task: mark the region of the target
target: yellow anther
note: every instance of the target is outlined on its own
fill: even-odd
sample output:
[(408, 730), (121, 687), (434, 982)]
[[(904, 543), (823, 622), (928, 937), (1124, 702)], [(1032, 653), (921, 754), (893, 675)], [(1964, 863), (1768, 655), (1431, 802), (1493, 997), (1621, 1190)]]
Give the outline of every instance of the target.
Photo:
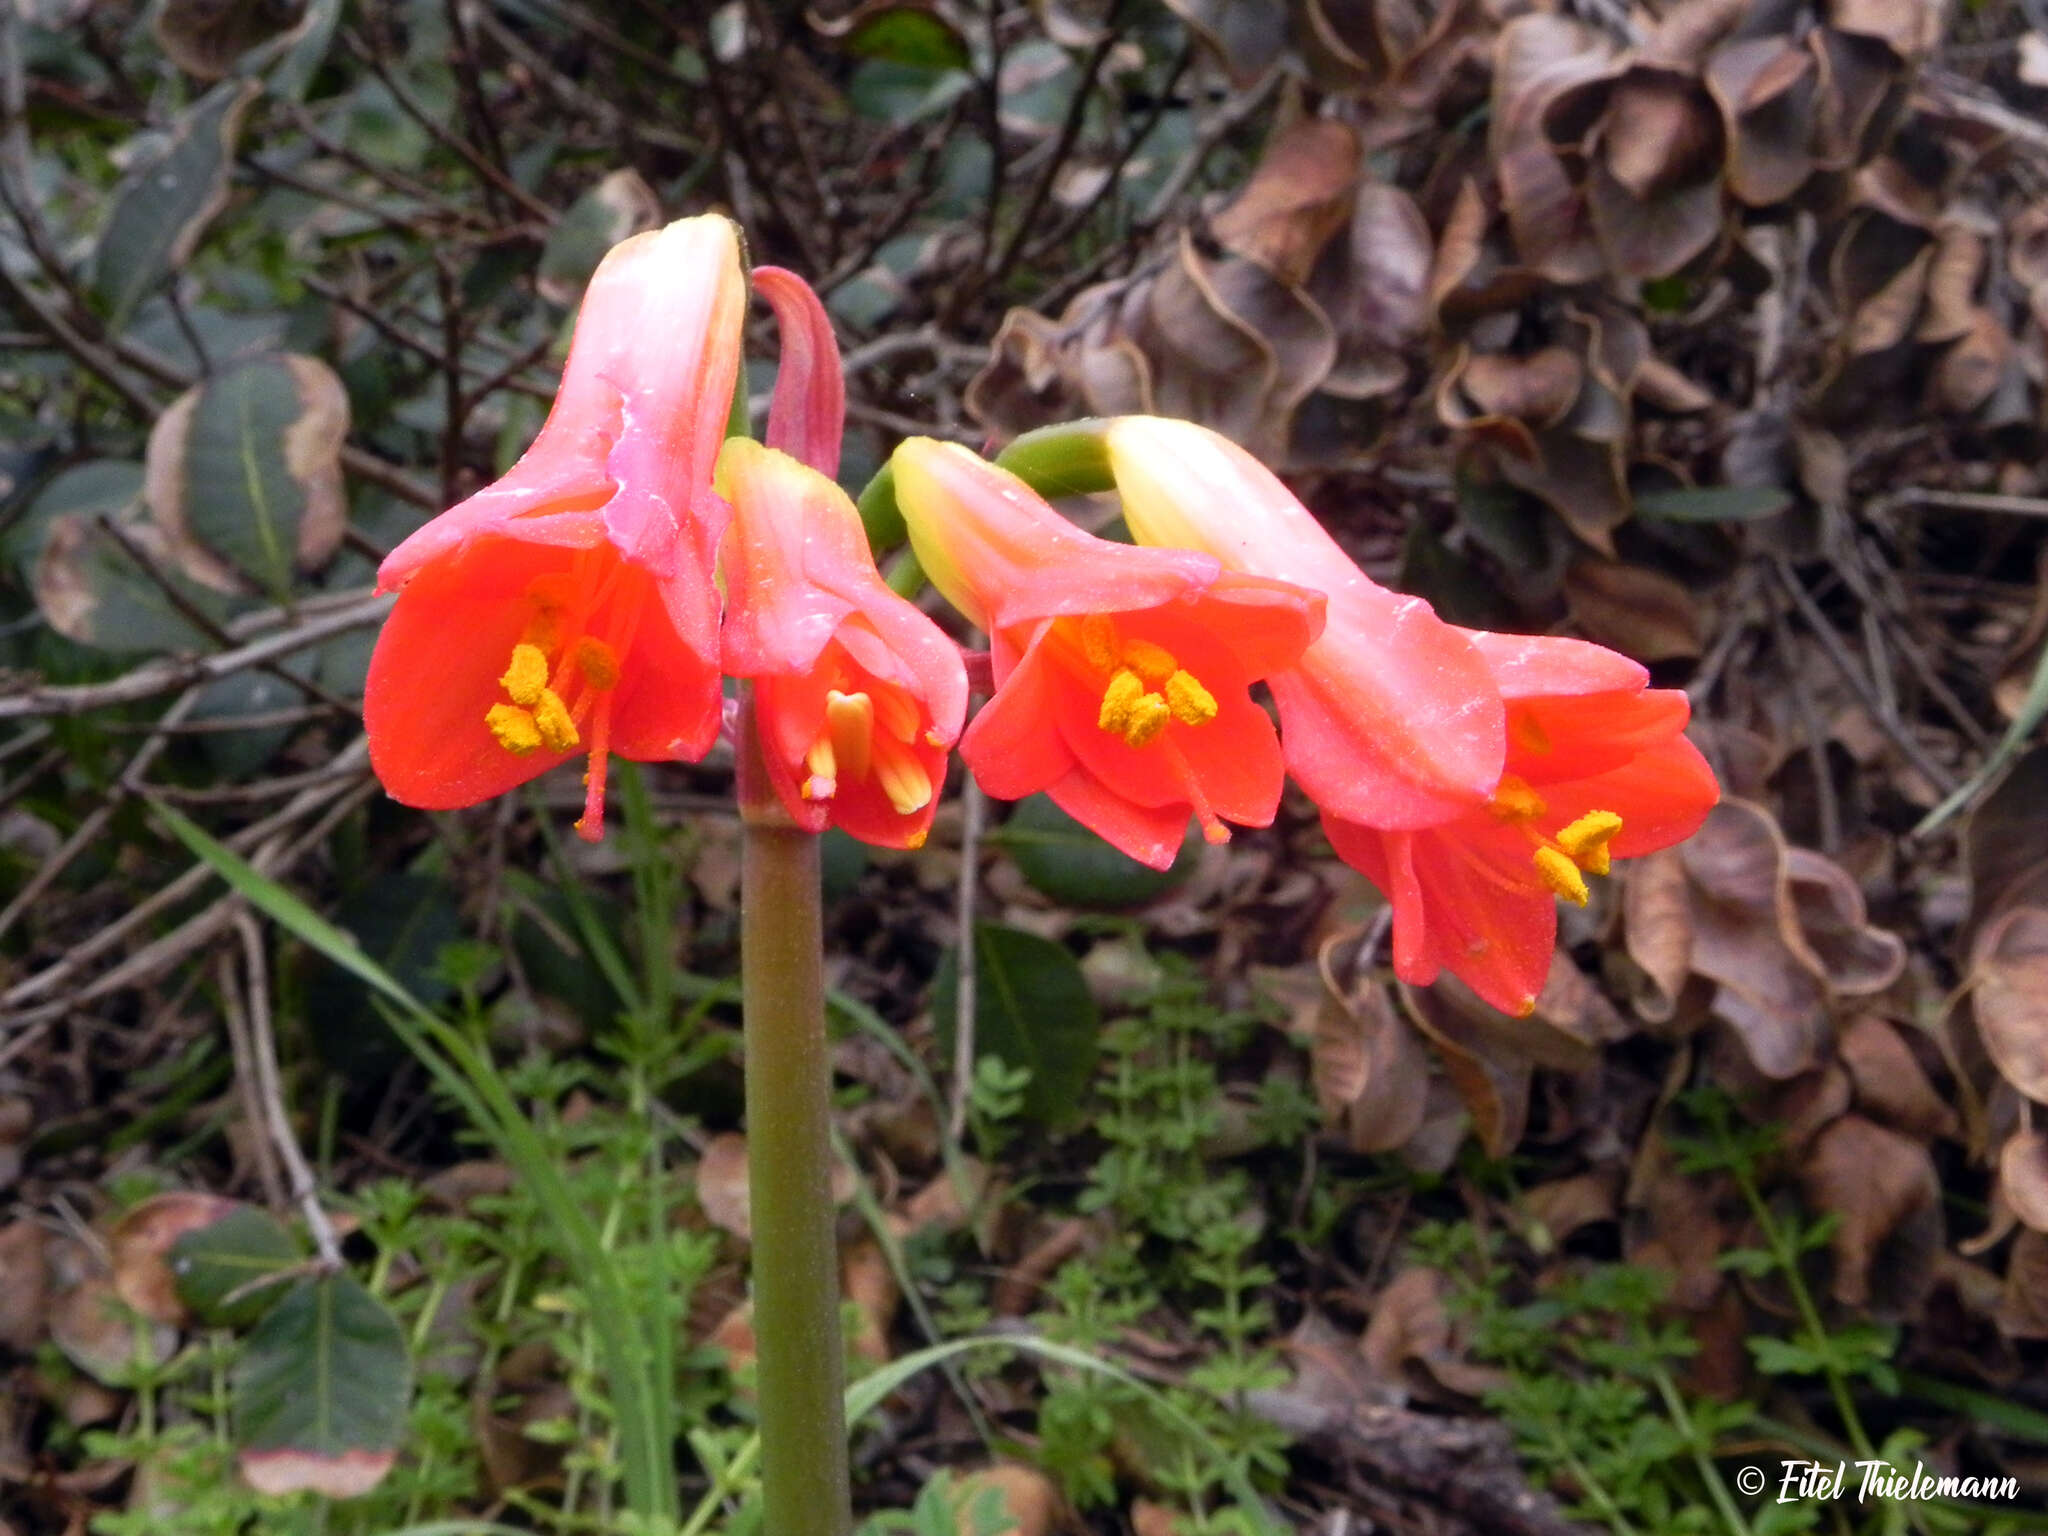
[(1489, 807), (1495, 816), (1504, 821), (1526, 821), (1544, 815), (1548, 807), (1540, 796), (1522, 779), (1513, 775), (1504, 775), (1498, 784)]
[(1553, 747), (1547, 733), (1533, 714), (1526, 710), (1509, 711), (1508, 735), (1515, 744), (1531, 754), (1541, 755), (1549, 753)]
[(1536, 1006), (1536, 1000), (1534, 996), (1525, 996), (1514, 1011), (1516, 1017), (1527, 1018), (1535, 1012)]
[(1610, 870), (1610, 842), (1622, 830), (1623, 820), (1618, 814), (1608, 811), (1592, 811), (1572, 822), (1557, 834), (1556, 841), (1565, 854), (1587, 872), (1605, 876)]
[(1124, 665), (1136, 671), (1146, 683), (1157, 688), (1180, 670), (1176, 658), (1162, 646), (1140, 639), (1134, 639), (1126, 642), (1122, 648), (1122, 661)]
[(1118, 641), (1114, 623), (1107, 616), (1097, 614), (1084, 617), (1079, 625), (1082, 648), (1089, 665), (1099, 671), (1110, 671), (1118, 665)]
[(1145, 693), (1143, 681), (1134, 671), (1118, 670), (1111, 679), (1103, 694), (1098, 715), (1098, 728), (1111, 734), (1123, 736), (1129, 726), (1133, 707)]
[(1576, 905), (1585, 906), (1589, 898), (1589, 891), (1579, 868), (1568, 855), (1556, 848), (1546, 846), (1535, 849), (1533, 863), (1544, 883), (1555, 895)]
[(871, 758), (871, 748), (876, 711), (870, 695), (865, 692), (845, 693), (835, 689), (828, 690), (826, 702), (826, 729), (838, 764), (847, 776), (856, 781), (864, 780), (868, 776)]
[(577, 641), (575, 648), (575, 660), (585, 682), (591, 689), (602, 692), (616, 687), (619, 680), (620, 670), (617, 654), (610, 645), (594, 637), (586, 636)]
[(805, 764), (811, 775), (802, 786), (801, 792), (804, 799), (828, 799), (836, 790), (837, 760), (831, 736), (828, 732), (815, 739), (806, 753)]
[(885, 742), (875, 754), (874, 765), (875, 779), (897, 814), (909, 815), (921, 810), (930, 803), (933, 793), (932, 782), (925, 768), (914, 754)]
[(499, 680), (515, 704), (531, 708), (537, 704), (549, 681), (549, 667), (546, 654), (537, 646), (523, 642), (514, 646), (509, 667)]
[(1131, 703), (1120, 735), (1126, 744), (1134, 748), (1141, 748), (1149, 744), (1161, 734), (1172, 717), (1172, 713), (1165, 699), (1158, 693), (1146, 692)]
[(1164, 680), (1163, 694), (1173, 719), (1185, 725), (1193, 726), (1205, 724), (1214, 719), (1218, 712), (1218, 705), (1213, 695), (1191, 674), (1183, 670), (1176, 670)]
[(889, 734), (906, 745), (918, 738), (921, 716), (917, 705), (906, 691), (898, 687), (882, 686), (871, 695), (876, 717)]
[(580, 738), (573, 719), (560, 697), (551, 690), (543, 688), (533, 711), (533, 718), (541, 741), (552, 750), (560, 752), (570, 751), (580, 745)]
[(537, 749), (543, 743), (534, 715), (526, 708), (510, 704), (498, 704), (491, 707), (486, 714), (487, 727), (500, 746), (513, 754), (523, 756)]

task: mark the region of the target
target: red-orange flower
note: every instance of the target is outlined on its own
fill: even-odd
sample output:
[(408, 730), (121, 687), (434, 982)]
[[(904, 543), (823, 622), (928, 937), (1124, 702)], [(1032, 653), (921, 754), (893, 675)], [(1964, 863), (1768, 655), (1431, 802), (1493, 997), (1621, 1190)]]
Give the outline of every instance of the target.
[(1272, 723), (1248, 695), (1249, 685), (1296, 660), (1322, 627), (1323, 598), (1285, 582), (1224, 572), (1213, 557), (1193, 551), (1137, 548), (1093, 538), (1063, 518), (1021, 481), (956, 445), (911, 438), (892, 457), (896, 493), (919, 561), (940, 593), (989, 636), (995, 691), (962, 738), (962, 755), (987, 793), (1008, 800), (1045, 790), (1070, 814), (1134, 858), (1162, 869), (1171, 864), (1192, 814), (1213, 842), (1229, 837), (1224, 822), (1267, 826), (1277, 807), (1284, 771)]
[(740, 438), (725, 444), (717, 479), (735, 514), (723, 542), (727, 603), (723, 634), (725, 671), (753, 681), (754, 707), (769, 778), (791, 818), (810, 832), (834, 824), (863, 841), (894, 847), (920, 847), (931, 824), (948, 751), (961, 732), (968, 686), (960, 650), (928, 617), (885, 585), (876, 569), (856, 507), (834, 482), (785, 453)]
[(1489, 664), (1507, 708), (1507, 768), (1488, 806), (1429, 829), (1386, 832), (1324, 812), (1324, 827), (1339, 855), (1373, 881), (1392, 903), (1394, 967), (1403, 980), (1421, 986), (1447, 969), (1504, 1012), (1526, 1014), (1548, 973), (1555, 944), (1557, 899), (1586, 903), (1586, 875), (1605, 875), (1613, 858), (1643, 855), (1683, 840), (1698, 828), (1720, 793), (1712, 771), (1683, 734), (1689, 703), (1681, 691), (1648, 689), (1645, 669), (1610, 650), (1572, 639), (1470, 632), (1468, 636)]
[(724, 218), (704, 215), (629, 239), (609, 251), (587, 287), (558, 397), (536, 441), (504, 477), (420, 529), (386, 559), (379, 587), (401, 593), (371, 659), (364, 713), (374, 769), (395, 799), (430, 810), (469, 805), (502, 792), (578, 754), (588, 757), (586, 808), (577, 830), (593, 841), (601, 834), (607, 753), (643, 760), (694, 760), (710, 747), (722, 721), (714, 558), (727, 515), (710, 484), (739, 362), (746, 291), (735, 230)]
[(1140, 544), (1198, 549), (1216, 557), (1226, 569), (1284, 580), (1327, 595), (1328, 625), (1299, 660), (1270, 678), (1288, 770), (1320, 807), (1380, 827), (1425, 828), (1484, 805), (1503, 769), (1503, 710), (1486, 666), (1461, 632), (1438, 617), (1424, 600), (1389, 590), (1368, 578), (1274, 474), (1242, 447), (1195, 423), (1152, 417), (1124, 417), (1105, 423), (1101, 434), (1128, 524)]

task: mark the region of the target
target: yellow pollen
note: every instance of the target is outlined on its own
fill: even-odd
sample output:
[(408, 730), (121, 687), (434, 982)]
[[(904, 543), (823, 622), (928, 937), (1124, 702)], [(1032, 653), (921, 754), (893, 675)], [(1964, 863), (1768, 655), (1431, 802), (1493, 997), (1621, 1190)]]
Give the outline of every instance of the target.
[(1589, 891), (1579, 868), (1568, 855), (1556, 848), (1545, 846), (1536, 849), (1532, 857), (1535, 868), (1545, 884), (1558, 897), (1579, 906), (1587, 905)]
[(1147, 684), (1157, 687), (1179, 671), (1178, 663), (1172, 653), (1157, 644), (1140, 639), (1132, 639), (1122, 646), (1122, 664), (1137, 672)]
[(532, 717), (540, 740), (553, 751), (565, 752), (578, 747), (580, 740), (574, 721), (560, 697), (550, 689), (543, 688), (533, 709)]
[(867, 692), (846, 693), (828, 689), (826, 704), (826, 728), (837, 762), (848, 777), (858, 781), (868, 777), (876, 710)]
[(1540, 755), (1549, 753), (1552, 749), (1551, 741), (1538, 719), (1531, 713), (1525, 710), (1510, 712), (1508, 734), (1514, 743), (1530, 753)]
[(1121, 735), (1126, 744), (1134, 748), (1142, 748), (1158, 738), (1174, 715), (1166, 700), (1159, 693), (1145, 692), (1131, 704)]
[(1489, 807), (1495, 816), (1504, 821), (1527, 821), (1543, 815), (1547, 809), (1545, 802), (1524, 780), (1512, 775), (1504, 775), (1499, 782)]
[(873, 766), (877, 782), (897, 814), (909, 815), (921, 810), (931, 802), (933, 790), (931, 780), (922, 763), (908, 751), (886, 743), (875, 755)]
[(620, 674), (618, 657), (610, 645), (593, 637), (586, 636), (578, 640), (575, 647), (575, 659), (585, 681), (594, 690), (602, 692), (616, 687)]
[(1183, 670), (1175, 670), (1164, 681), (1164, 696), (1173, 719), (1185, 725), (1193, 726), (1205, 724), (1214, 719), (1218, 712), (1218, 705), (1213, 695), (1191, 674)]
[(1112, 677), (1103, 694), (1098, 716), (1098, 728), (1113, 735), (1124, 735), (1129, 727), (1133, 707), (1145, 693), (1143, 681), (1134, 671), (1118, 670)]
[(536, 645), (522, 642), (514, 646), (509, 667), (499, 680), (515, 704), (531, 708), (537, 705), (549, 681), (549, 667), (546, 654)]
[(1623, 821), (1618, 814), (1608, 811), (1592, 811), (1572, 822), (1556, 835), (1557, 844), (1579, 867), (1594, 875), (1607, 875), (1611, 864), (1609, 844), (1622, 829)]
[(1090, 666), (1100, 671), (1110, 671), (1118, 665), (1118, 649), (1116, 629), (1113, 622), (1106, 615), (1088, 615), (1080, 621), (1080, 637), (1084, 654)]
[(515, 755), (524, 756), (538, 748), (542, 740), (534, 715), (528, 709), (512, 704), (496, 704), (486, 714), (487, 727), (500, 746)]
[(1515, 1011), (1515, 1017), (1526, 1018), (1535, 1013), (1536, 1005), (1536, 1000), (1534, 996), (1526, 996), (1518, 1005)]

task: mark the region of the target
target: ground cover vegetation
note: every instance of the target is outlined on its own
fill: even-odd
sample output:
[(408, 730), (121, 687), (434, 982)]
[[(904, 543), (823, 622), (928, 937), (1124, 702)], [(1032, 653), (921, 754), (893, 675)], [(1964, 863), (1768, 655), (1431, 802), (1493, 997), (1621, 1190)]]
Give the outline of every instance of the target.
[[(1527, 1018), (1392, 975), (1387, 910), (1292, 790), (1272, 828), (1188, 845), (1164, 874), (1115, 853), (1043, 798), (989, 802), (954, 769), (922, 848), (880, 851), (828, 834), (825, 879), (841, 1247), (859, 1516), (888, 1533), (2037, 1531), (2048, 1487), (2048, 1046), (2048, 605), (2042, 403), (2048, 336), (2048, 17), (2031, 4), (1233, 0), (741, 0), (697, 6), (595, 0), (21, 0), (0, 16), (0, 1533), (744, 1533), (760, 1529), (737, 991), (738, 838), (727, 747), (692, 765), (614, 766), (606, 841), (570, 835), (586, 793), (565, 771), (475, 811), (422, 815), (382, 796), (360, 725), (379, 560), (426, 519), (501, 474), (541, 425), (583, 285), (615, 241), (712, 207), (823, 295), (845, 356), (849, 492), (917, 434), (984, 447), (1073, 415), (1191, 417), (1271, 463), (1369, 570), (1462, 624), (1597, 639), (1684, 691), (1726, 798), (1689, 843), (1623, 865), (1562, 916), (1551, 976)], [(1780, 1466), (1805, 1459), (2015, 1481), (2012, 1492), (1776, 1500)], [(755, 305), (747, 389), (763, 415), (779, 337)], [(868, 504), (882, 569), (913, 591), (901, 522)], [(1083, 496), (1061, 510), (1115, 537), (1116, 501)]]

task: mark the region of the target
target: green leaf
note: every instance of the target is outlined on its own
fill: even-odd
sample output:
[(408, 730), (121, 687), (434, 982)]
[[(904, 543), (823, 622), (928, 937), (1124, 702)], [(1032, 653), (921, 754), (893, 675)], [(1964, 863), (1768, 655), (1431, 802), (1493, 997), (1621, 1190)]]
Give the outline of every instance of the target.
[(300, 1247), (272, 1217), (253, 1206), (239, 1206), (216, 1222), (181, 1234), (171, 1246), (170, 1265), (178, 1297), (202, 1322), (214, 1326), (245, 1328), (258, 1320), (279, 1298), (275, 1287), (262, 1282), (291, 1271), (304, 1259)]
[[(975, 1041), (977, 1056), (997, 1056), (1010, 1066), (1028, 1068), (1032, 1075), (1023, 1097), (1023, 1113), (1049, 1126), (1069, 1125), (1078, 1115), (1082, 1094), (1093, 1073), (1099, 1052), (1099, 1015), (1077, 962), (1064, 947), (1027, 932), (991, 924), (975, 925)], [(958, 1008), (958, 951), (947, 951), (934, 981), (932, 1007), (944, 1050), (949, 1050)]]
[(1673, 521), (1717, 523), (1751, 521), (1778, 514), (1792, 504), (1792, 493), (1780, 487), (1721, 486), (1684, 488), (1643, 492), (1634, 497), (1637, 515)]
[(1134, 860), (1076, 821), (1043, 793), (1023, 800), (999, 829), (990, 833), (987, 841), (1007, 851), (1027, 880), (1039, 891), (1062, 905), (1104, 908), (1125, 908), (1141, 905), (1184, 883), (1194, 871), (1203, 843), (1192, 826), (1171, 868), (1162, 872)]
[(196, 384), (172, 403), (151, 431), (146, 457), (144, 497), (189, 572), (210, 586), (229, 591), (251, 579), (281, 600), (289, 595), (297, 569), (316, 570), (338, 549), (348, 516), (339, 457), (349, 426), (349, 402), (340, 380), (323, 362), (300, 354), (274, 353), (249, 360)]
[(71, 466), (54, 475), (38, 489), (21, 516), (0, 535), (0, 554), (25, 573), (33, 569), (51, 525), (66, 514), (83, 514), (87, 517), (119, 515), (135, 505), (141, 492), (142, 466), (134, 461), (93, 460)]
[(395, 1462), (411, 1393), (411, 1364), (403, 1331), (389, 1310), (354, 1278), (339, 1272), (298, 1280), (248, 1335), (232, 1376), (231, 1400), (234, 1435), (242, 1475), (260, 1492), (278, 1495), (310, 1490), (338, 1499), (358, 1495), (377, 1485)]
[(589, 1319), (616, 1412), (627, 1499), (633, 1509), (671, 1517), (677, 1506), (672, 1464), (673, 1418), (647, 1364), (659, 1356), (638, 1320), (642, 1315), (590, 1217), (571, 1190), (553, 1154), (534, 1129), (487, 1054), (424, 1007), (344, 933), (172, 807), (152, 801), (153, 812), (190, 849), (251, 904), (395, 1005), (386, 1018), (417, 1057), (512, 1167), (539, 1206), (588, 1302)]
[(124, 180), (95, 250), (90, 281), (93, 294), (106, 308), (110, 325), (118, 331), (144, 296), (189, 258), (208, 225), (227, 203), (233, 156), (248, 110), (263, 88), (255, 79), (228, 79), (220, 83), (177, 117), (164, 144), (154, 153), (143, 156)]

